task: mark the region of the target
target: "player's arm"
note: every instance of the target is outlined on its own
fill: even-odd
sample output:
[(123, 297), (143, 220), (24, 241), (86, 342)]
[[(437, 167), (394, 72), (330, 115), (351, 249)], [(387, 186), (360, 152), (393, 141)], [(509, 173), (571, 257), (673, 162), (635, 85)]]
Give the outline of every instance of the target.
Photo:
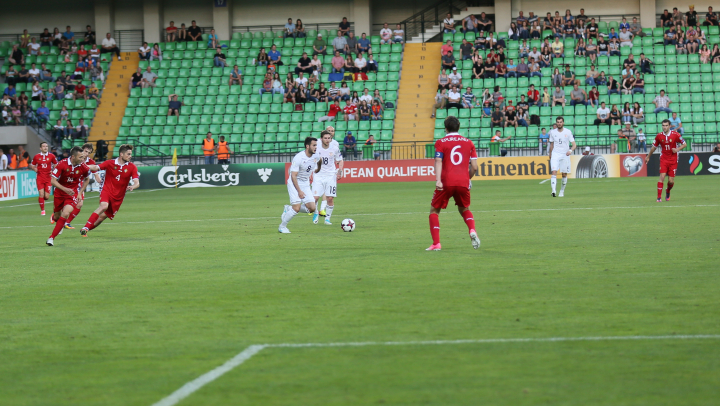
[(683, 142), (683, 144), (679, 147), (674, 148), (672, 149), (673, 153), (677, 153), (681, 151), (682, 150), (687, 147), (687, 143)]
[(74, 195), (74, 191), (61, 185), (55, 177), (51, 177), (51, 185), (56, 188), (61, 190), (72, 197)]
[(344, 174), (344, 160), (340, 160), (338, 165), (337, 178), (338, 180), (343, 178)]
[(548, 142), (548, 155), (551, 156), (552, 156), (552, 152), (554, 147), (554, 142)]
[(100, 167), (97, 165), (88, 165), (88, 169), (89, 168), (91, 172), (96, 172), (100, 170)]
[(656, 148), (655, 144), (653, 144), (645, 159), (645, 161), (646, 165), (649, 161), (651, 154), (652, 156), (656, 149)]
[(99, 174), (100, 173), (95, 172), (94, 175), (95, 180), (98, 184), (102, 183), (101, 178)]
[[(441, 190), (443, 189), (443, 185), (441, 180), (442, 166), (442, 162), (443, 158), (442, 157), (436, 157), (435, 160), (435, 165), (436, 184), (436, 188), (437, 190)], [(436, 155), (437, 156), (437, 152)]]
[(472, 180), (472, 178), (478, 171), (478, 167), (477, 160), (476, 158), (472, 158), (470, 159), (469, 174), (469, 175)]
[(138, 188), (139, 188), (140, 184), (139, 177), (136, 177), (131, 180), (133, 180), (133, 184), (132, 185), (128, 185), (126, 191), (132, 191)]
[(321, 169), (322, 163), (322, 159), (319, 159), (317, 163), (317, 167), (315, 171), (313, 172), (318, 173), (319, 173)]
[(82, 188), (81, 189), (80, 193), (81, 197), (82, 195), (86, 190), (87, 186), (88, 186), (90, 181), (90, 177), (86, 177), (83, 182)]
[(573, 139), (573, 141), (571, 141), (571, 149), (565, 154), (568, 156), (569, 156), (573, 153), (576, 148), (576, 143)]
[(293, 185), (298, 193), (298, 197), (302, 200), (305, 196), (305, 195), (299, 186), (297, 179), (298, 173), (300, 172), (291, 172), (291, 178)]

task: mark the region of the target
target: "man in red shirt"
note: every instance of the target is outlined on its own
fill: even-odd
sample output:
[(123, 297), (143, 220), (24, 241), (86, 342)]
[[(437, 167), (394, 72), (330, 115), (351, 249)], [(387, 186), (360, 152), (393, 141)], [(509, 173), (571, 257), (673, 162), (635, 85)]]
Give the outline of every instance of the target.
[[(108, 160), (99, 165), (99, 169), (105, 170), (105, 179), (100, 197), (100, 205), (93, 213), (81, 231), (82, 237), (87, 237), (87, 233), (101, 224), (107, 218), (113, 220), (121, 205), (127, 191), (132, 191), (138, 188), (140, 184), (137, 168), (132, 162), (131, 164), (133, 145), (125, 144), (120, 146), (118, 157), (114, 160)], [(134, 182), (130, 186), (130, 180)]]
[(662, 132), (657, 135), (645, 160), (646, 165), (649, 161), (650, 157), (658, 147), (661, 149), (660, 167), (660, 177), (657, 186), (657, 202), (661, 202), (664, 179), (668, 174), (668, 181), (665, 200), (670, 201), (670, 192), (674, 185), (674, 178), (676, 174), (679, 156), (679, 152), (687, 146), (681, 135), (674, 131), (670, 130), (671, 125), (669, 119), (662, 120)]
[(535, 89), (534, 85), (532, 83), (527, 93), (528, 99), (528, 104), (531, 106), (536, 105), (538, 104), (539, 96), (539, 91)]
[(349, 100), (346, 100), (346, 106), (343, 108), (344, 118), (347, 123), (350, 120), (355, 120), (359, 121), (359, 116), (357, 113), (357, 106)]
[(460, 125), (459, 120), (453, 116), (449, 116), (444, 121), (446, 136), (436, 141), (435, 146), (435, 163), (436, 189), (433, 195), (429, 219), (430, 229), (433, 243), (426, 251), (441, 251), (439, 219), (438, 215), (442, 209), (446, 208), (451, 197), (453, 198), (460, 213), (468, 227), (473, 248), (477, 249), (480, 245), (480, 241), (475, 230), (475, 223), (472, 213), (469, 208), (470, 200), (471, 177), (478, 171), (476, 147), (472, 141), (462, 136), (458, 132)]
[(330, 105), (329, 110), (329, 111), (326, 116), (320, 117), (317, 122), (329, 121), (331, 121), (335, 120), (337, 113), (341, 112), (343, 110), (339, 103), (339, 100), (335, 100), (333, 104)]
[(48, 152), (48, 145), (45, 141), (40, 144), (41, 153), (35, 155), (30, 165), (30, 168), (37, 173), (36, 182), (39, 195), (38, 200), (41, 210), (41, 215), (45, 216), (45, 202), (49, 197), (51, 190), (51, 173), (53, 169), (58, 162), (54, 154)]
[(87, 100), (86, 86), (81, 83), (78, 83), (75, 87), (75, 100), (83, 99)]
[(52, 171), (51, 184), (55, 187), (54, 198), (54, 209), (53, 218), (56, 222), (54, 229), (46, 244), (49, 246), (54, 246), (54, 240), (58, 235), (62, 233), (66, 220), (75, 208), (77, 204), (80, 193), (88, 183), (87, 177), (91, 171), (97, 171), (98, 167), (94, 165), (89, 166), (84, 163), (85, 157), (81, 148), (76, 146), (71, 149), (70, 153), (70, 157), (59, 162)]
[[(66, 229), (74, 229), (71, 223), (76, 217), (80, 212), (83, 205), (85, 194), (85, 188), (84, 187), (78, 198), (78, 203), (76, 207), (67, 220), (65, 226)], [(86, 165), (96, 165), (96, 162), (90, 158), (90, 154), (94, 151), (94, 146), (90, 143), (85, 143), (82, 147)], [(96, 181), (99, 185), (101, 183), (101, 179), (99, 174), (94, 170), (93, 173)]]

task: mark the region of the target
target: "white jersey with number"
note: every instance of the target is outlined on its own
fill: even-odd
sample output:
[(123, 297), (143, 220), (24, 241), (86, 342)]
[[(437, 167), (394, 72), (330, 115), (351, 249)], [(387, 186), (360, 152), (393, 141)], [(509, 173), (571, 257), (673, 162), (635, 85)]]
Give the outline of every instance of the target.
[(317, 149), (316, 154), (322, 163), (321, 170), (314, 177), (319, 177), (335, 176), (337, 171), (336, 167), (336, 163), (343, 160), (339, 147), (339, 143), (333, 139), (330, 143), (328, 148), (326, 149), (320, 144)]
[(571, 144), (574, 140), (574, 137), (571, 131), (567, 128), (563, 128), (563, 130), (559, 131), (556, 129), (552, 129), (549, 133), (549, 137), (548, 142), (553, 143), (552, 157), (560, 157), (567, 156), (567, 152), (570, 150)]
[(292, 185), (292, 173), (297, 171), (297, 180), (299, 185), (309, 185), (310, 177), (317, 167), (317, 163), (320, 159), (317, 154), (313, 154), (312, 156), (308, 157), (305, 151), (300, 151), (293, 159), (289, 171), (288, 183)]

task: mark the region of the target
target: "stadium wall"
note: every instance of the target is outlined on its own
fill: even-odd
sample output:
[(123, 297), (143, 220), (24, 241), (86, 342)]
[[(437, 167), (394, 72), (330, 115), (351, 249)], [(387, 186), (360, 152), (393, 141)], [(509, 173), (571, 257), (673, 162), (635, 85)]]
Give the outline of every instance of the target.
[(596, 2), (584, 3), (580, 3), (575, 0), (516, 0), (512, 2), (512, 17), (516, 17), (521, 9), (526, 17), (531, 10), (537, 15), (543, 17), (548, 11), (554, 14), (555, 11), (559, 11), (561, 15), (564, 15), (566, 9), (570, 9), (573, 15), (579, 14), (579, 9), (584, 6), (586, 15), (601, 15), (634, 14), (636, 15), (640, 13), (640, 0), (635, 0), (630, 2), (621, 0), (611, 0)]

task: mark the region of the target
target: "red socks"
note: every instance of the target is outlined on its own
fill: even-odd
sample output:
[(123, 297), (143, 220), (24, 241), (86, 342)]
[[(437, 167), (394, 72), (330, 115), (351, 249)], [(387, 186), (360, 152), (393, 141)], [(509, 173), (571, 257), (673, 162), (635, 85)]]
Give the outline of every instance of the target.
[(432, 212), (429, 216), (429, 220), (430, 230), (433, 242), (433, 245), (440, 244), (440, 228), (438, 215)]
[(79, 208), (75, 208), (71, 214), (68, 218), (67, 223), (71, 223), (80, 212), (82, 210)]
[(40, 204), (41, 211), (44, 211), (45, 209), (45, 200), (41, 197), (39, 197), (38, 200), (39, 206)]
[(468, 227), (469, 231), (475, 230), (475, 223), (472, 212), (470, 210), (466, 210), (461, 214), (465, 222)]
[[(663, 187), (663, 182), (660, 182), (660, 180), (657, 184), (658, 187), (657, 196), (658, 199), (661, 199), (662, 195)], [(671, 186), (669, 185), (668, 185), (669, 187)]]
[(97, 213), (93, 212), (86, 224), (85, 227), (91, 230), (95, 228), (95, 222), (98, 220), (99, 216)]
[(672, 183), (668, 182), (667, 186), (666, 193), (669, 194), (674, 185), (674, 183)]
[(56, 238), (58, 234), (62, 231), (63, 228), (66, 223), (66, 219), (60, 216), (56, 222), (54, 229), (50, 237), (51, 238)]

